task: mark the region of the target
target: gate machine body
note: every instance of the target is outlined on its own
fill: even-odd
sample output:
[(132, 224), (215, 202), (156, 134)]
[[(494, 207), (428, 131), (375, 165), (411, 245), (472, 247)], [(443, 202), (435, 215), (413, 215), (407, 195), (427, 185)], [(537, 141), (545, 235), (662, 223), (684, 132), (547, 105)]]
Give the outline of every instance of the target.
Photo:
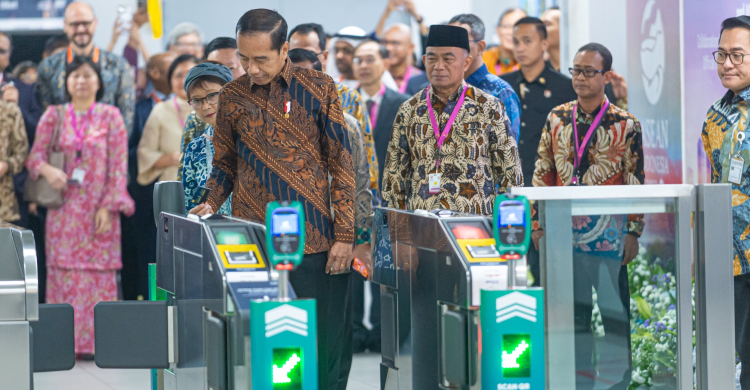
[(0, 378), (2, 378), (2, 388), (25, 390), (33, 389), (33, 372), (62, 371), (72, 369), (75, 363), (74, 338), (74, 317), (72, 305), (64, 304), (38, 304), (38, 280), (35, 241), (31, 231), (12, 225), (0, 222), (0, 352), (4, 358), (0, 368)]
[(416, 390), (456, 389), (481, 389), (480, 350), (480, 314), (481, 290), (504, 290), (511, 286), (508, 279), (515, 279), (517, 285), (526, 286), (526, 261), (511, 264), (503, 259), (495, 244), (492, 218), (475, 215), (454, 213), (447, 210), (423, 211), (408, 211), (376, 207), (374, 219), (375, 239), (373, 281), (381, 285), (381, 318), (382, 336), (381, 389)]
[(155, 211), (161, 211), (157, 218), (157, 247), (156, 288), (163, 301), (140, 301), (102, 302), (95, 307), (96, 363), (101, 368), (156, 368), (154, 389), (177, 390), (219, 390), (248, 389), (252, 367), (250, 349), (250, 300), (277, 298), (279, 293), (278, 273), (270, 268), (267, 256), (264, 225), (219, 215), (203, 217), (185, 216), (180, 182), (161, 182), (155, 189)]

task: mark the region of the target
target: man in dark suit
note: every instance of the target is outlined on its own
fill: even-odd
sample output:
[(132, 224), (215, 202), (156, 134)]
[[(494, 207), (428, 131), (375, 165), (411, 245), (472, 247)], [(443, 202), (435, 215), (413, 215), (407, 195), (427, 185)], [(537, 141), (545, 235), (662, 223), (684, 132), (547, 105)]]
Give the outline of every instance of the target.
[(128, 143), (128, 172), (129, 176), (128, 191), (136, 204), (136, 212), (132, 217), (121, 216), (122, 232), (122, 262), (121, 279), (123, 298), (129, 300), (134, 300), (139, 298), (148, 299), (147, 263), (155, 261), (153, 248), (155, 248), (155, 229), (151, 205), (154, 185), (141, 186), (135, 179), (137, 175), (137, 148), (141, 138), (145, 124), (154, 106), (171, 95), (171, 87), (167, 76), (169, 67), (177, 54), (166, 52), (151, 56), (147, 64), (146, 71), (148, 82), (144, 97), (136, 103), (132, 130)]
[[(391, 137), (392, 125), (401, 104), (406, 101), (409, 97), (386, 87), (382, 81), (382, 76), (388, 68), (388, 50), (376, 41), (365, 41), (355, 49), (353, 65), (355, 76), (360, 83), (358, 91), (365, 102), (373, 131), (373, 136), (376, 156), (379, 168), (378, 177), (378, 182), (382, 181), (387, 149)], [(380, 294), (379, 287), (371, 282), (369, 286), (372, 293), (372, 302), (370, 319), (373, 329), (368, 331), (363, 324), (365, 300), (364, 301), (365, 279), (360, 275), (354, 272), (351, 279), (352, 302), (353, 332), (353, 352), (363, 352), (366, 348), (373, 352), (380, 352)]]

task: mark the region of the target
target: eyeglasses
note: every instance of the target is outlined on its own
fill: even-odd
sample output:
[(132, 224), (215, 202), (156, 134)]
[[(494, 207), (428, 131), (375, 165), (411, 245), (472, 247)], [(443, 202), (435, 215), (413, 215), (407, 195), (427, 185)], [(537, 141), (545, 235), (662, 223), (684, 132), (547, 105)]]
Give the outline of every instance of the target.
[(743, 63), (745, 55), (746, 57), (748, 54), (739, 53), (737, 52), (727, 53), (723, 51), (716, 51), (712, 53), (716, 63), (721, 64), (725, 64), (728, 57), (731, 63), (735, 65), (739, 65)]
[(202, 107), (205, 102), (210, 105), (217, 104), (218, 100), (219, 92), (215, 92), (207, 95), (206, 97), (202, 98), (191, 99), (187, 102), (194, 108)]
[(91, 21), (71, 22), (67, 23), (72, 29), (76, 30), (80, 27), (83, 27), (87, 29), (92, 25), (94, 21), (92, 19)]
[(358, 65), (367, 64), (372, 64), (376, 61), (375, 57), (370, 56), (368, 57), (356, 57), (353, 59), (353, 63)]
[(585, 77), (589, 78), (593, 77), (597, 74), (603, 74), (607, 71), (592, 69), (570, 68), (569, 69), (570, 74), (574, 77), (576, 77), (582, 73), (583, 73)]
[(174, 46), (178, 48), (197, 48), (201, 46), (202, 45), (198, 42), (179, 42), (179, 41), (174, 43)]

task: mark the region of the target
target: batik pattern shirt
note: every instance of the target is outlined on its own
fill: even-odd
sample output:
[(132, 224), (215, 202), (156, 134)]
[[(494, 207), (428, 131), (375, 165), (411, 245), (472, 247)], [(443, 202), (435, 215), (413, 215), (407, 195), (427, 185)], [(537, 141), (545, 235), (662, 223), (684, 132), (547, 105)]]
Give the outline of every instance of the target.
[(484, 64), (479, 68), (470, 76), (466, 80), (467, 83), (475, 86), (497, 98), (503, 103), (505, 110), (510, 122), (509, 132), (517, 141), (519, 136), (520, 126), (520, 120), (521, 112), (519, 99), (512, 87), (507, 82), (492, 74), (488, 70)]
[(13, 176), (17, 174), (23, 170), (29, 147), (22, 112), (16, 104), (8, 102), (0, 101), (0, 161), (7, 163), (7, 171), (0, 178), (0, 222), (12, 222), (20, 219), (18, 203), (14, 187)]
[[(590, 139), (587, 150), (583, 155), (579, 167), (582, 183), (588, 186), (613, 185), (641, 185), (645, 180), (641, 127), (637, 119), (631, 114), (611, 103)], [(557, 107), (549, 114), (542, 133), (532, 184), (537, 187), (571, 185), (574, 169), (575, 143), (572, 119), (575, 100)], [(616, 216), (600, 215), (598, 216), (579, 216), (573, 217), (574, 248), (579, 251), (594, 252), (604, 256), (618, 257), (624, 234), (629, 233), (639, 237), (644, 228), (643, 215)], [(590, 114), (583, 112), (579, 106), (576, 117), (578, 132), (578, 141), (580, 146), (594, 119), (602, 108), (601, 106)], [(534, 215), (534, 229), (539, 229), (537, 215)]]
[[(99, 64), (104, 86), (104, 96), (99, 102), (115, 106), (119, 109), (122, 116), (129, 136), (132, 131), (136, 96), (135, 91), (132, 71), (127, 62), (123, 57), (104, 50), (100, 50)], [(62, 104), (66, 102), (65, 93), (66, 89), (65, 80), (66, 51), (62, 51), (41, 61), (38, 67), (37, 97), (43, 108), (53, 104)]]
[(358, 121), (352, 115), (344, 114), (355, 170), (355, 208), (354, 212), (355, 236), (355, 245), (370, 243), (371, 238), (373, 194), (370, 189), (370, 184), (369, 171), (367, 162), (366, 149), (364, 145), (363, 135)]
[[(434, 93), (430, 92), (438, 125), (444, 128), (453, 110), (459, 109), (454, 123), (440, 150), (430, 121), (426, 99), (427, 88), (402, 104), (394, 121), (391, 140), (389, 144), (383, 181), (383, 204), (388, 207), (413, 210), (449, 209), (454, 211), (484, 215), (493, 214), (494, 194), (506, 192), (507, 187), (514, 187), (523, 185), (522, 173), (515, 139), (507, 133), (508, 118), (499, 99), (469, 84), (462, 107), (456, 109), (457, 101), (466, 83), (462, 83), (458, 90), (449, 97), (447, 103), (441, 101)], [(437, 172), (441, 174), (441, 191), (436, 194), (429, 194), (429, 175)], [(440, 161), (439, 172), (437, 166), (438, 156)]]
[(359, 122), (359, 125), (362, 130), (364, 143), (367, 155), (367, 162), (369, 166), (370, 188), (374, 195), (378, 197), (378, 183), (379, 167), (375, 151), (375, 147), (370, 120), (365, 104), (361, 96), (356, 90), (351, 88), (340, 82), (336, 82), (336, 90), (341, 103), (343, 112), (352, 116)]
[[(213, 140), (216, 153), (214, 158), (213, 169), (207, 187), (212, 189), (208, 202), (215, 211), (233, 194), (232, 216), (264, 224), (266, 206), (269, 201), (300, 201), (305, 211), (305, 253), (310, 254), (328, 251), (334, 241), (354, 244), (354, 204), (355, 178), (352, 153), (336, 88), (331, 77), (316, 71), (295, 66), (287, 61), (280, 74), (267, 85), (255, 85), (246, 74), (224, 86), (219, 96), (219, 107)], [(285, 112), (288, 102), (291, 107), (288, 117)], [(332, 177), (329, 190), (329, 172)], [(331, 205), (335, 214), (331, 216)]]
[[(748, 102), (750, 98), (750, 86), (736, 96), (730, 91), (721, 99), (715, 102), (708, 111), (702, 132), (702, 140), (705, 151), (710, 161), (712, 183), (729, 183), (728, 178), (731, 158), (738, 153), (744, 161), (740, 184), (730, 183), (732, 187), (733, 239), (734, 256), (733, 261), (734, 276), (747, 274), (750, 270), (748, 259), (750, 255), (750, 202), (750, 170), (748, 166), (750, 162), (750, 134), (747, 127), (748, 119)], [(746, 137), (741, 146), (737, 141), (737, 135), (741, 131)]]
[(205, 133), (210, 126), (198, 118), (196, 113), (193, 110), (187, 117), (183, 131), (180, 149), (180, 159), (178, 167), (178, 180), (182, 180), (183, 169), (184, 165), (185, 157), (189, 144), (195, 139)]
[[(205, 132), (190, 142), (184, 154), (184, 164), (180, 172), (185, 196), (186, 211), (188, 211), (199, 205), (199, 196), (198, 187), (205, 187), (207, 181), (212, 170), (215, 151), (212, 140), (214, 132), (213, 126), (208, 125)], [(228, 200), (222, 205), (218, 212), (220, 214), (227, 215), (231, 215), (231, 194)]]

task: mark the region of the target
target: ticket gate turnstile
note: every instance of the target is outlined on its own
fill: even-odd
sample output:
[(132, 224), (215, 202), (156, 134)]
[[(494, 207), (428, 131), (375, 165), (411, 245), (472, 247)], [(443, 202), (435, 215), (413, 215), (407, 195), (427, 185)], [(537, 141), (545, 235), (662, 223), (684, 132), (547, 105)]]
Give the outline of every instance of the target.
[(0, 377), (4, 388), (23, 390), (33, 389), (33, 372), (62, 371), (72, 369), (75, 363), (73, 316), (73, 307), (67, 304), (58, 304), (50, 305), (38, 303), (38, 285), (37, 260), (34, 237), (31, 231), (12, 225), (0, 222), (0, 350), (5, 358), (0, 366)]
[[(408, 211), (376, 207), (374, 218), (373, 282), (381, 285), (382, 362), (380, 367), (381, 389), (415, 390), (452, 389), (479, 389), (481, 385), (479, 353), (479, 311), (481, 290), (499, 290), (508, 288), (509, 273), (508, 264), (501, 260), (495, 246), (490, 218), (475, 215), (454, 213), (448, 210), (424, 211)], [(517, 285), (526, 286), (526, 259), (512, 264)]]
[(279, 293), (278, 274), (270, 269), (265, 249), (265, 226), (233, 218), (217, 215), (201, 218), (161, 213), (158, 228), (159, 242), (158, 246), (156, 286), (166, 294), (166, 300), (159, 302), (102, 302), (95, 309), (96, 322), (96, 363), (102, 368), (150, 368), (163, 369), (159, 374), (159, 389), (199, 390), (208, 389), (248, 389), (251, 369), (249, 308), (251, 300), (274, 299)]

